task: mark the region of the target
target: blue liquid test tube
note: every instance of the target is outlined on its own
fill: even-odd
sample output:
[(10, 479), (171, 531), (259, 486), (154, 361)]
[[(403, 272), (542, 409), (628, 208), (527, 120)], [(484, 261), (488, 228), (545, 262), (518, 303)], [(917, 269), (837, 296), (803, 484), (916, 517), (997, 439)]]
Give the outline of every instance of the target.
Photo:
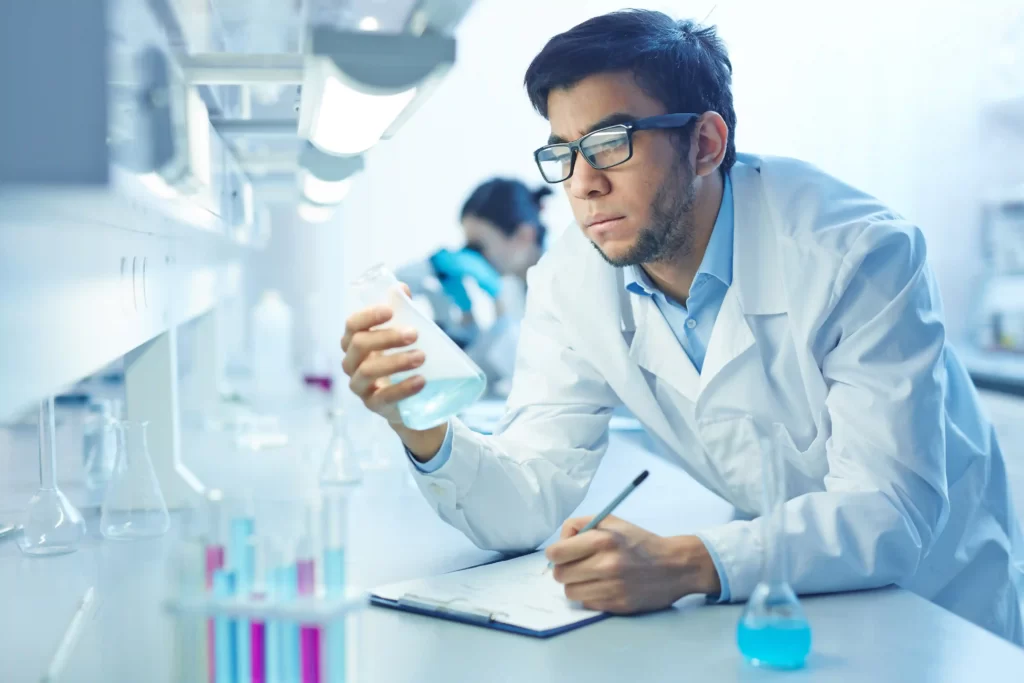
[[(237, 674), (234, 620), (221, 616), (214, 617), (215, 683), (238, 683)], [(235, 596), (235, 578), (233, 572), (225, 570), (216, 570), (213, 576), (213, 594), (215, 598), (229, 598)]]
[[(283, 622), (280, 626), (281, 632), (282, 655), (281, 660), (281, 683), (300, 683), (300, 668), (301, 664), (300, 645), (300, 625), (295, 622)], [(281, 593), (281, 601), (286, 602), (295, 600), (298, 594), (298, 585), (297, 570), (293, 552), (286, 557), (286, 563), (278, 569), (278, 587)]]
[[(248, 504), (244, 513), (232, 519), (231, 526), (231, 544), (228, 558), (236, 575), (236, 594), (248, 597), (253, 585), (255, 559), (252, 541), (255, 524)], [(251, 625), (249, 619), (236, 619), (235, 624), (237, 655), (237, 673), (239, 683), (251, 683)]]
[[(324, 582), (326, 595), (331, 598), (342, 598), (345, 594), (345, 552), (348, 497), (344, 490), (324, 490), (324, 523), (325, 541), (323, 567)], [(344, 683), (346, 670), (346, 643), (345, 616), (327, 625), (325, 636), (326, 646), (323, 653), (326, 664), (326, 683)]]
[[(282, 677), (282, 623), (277, 620), (268, 620), (266, 624), (266, 683), (285, 683)], [(269, 603), (281, 600), (281, 590), (279, 586), (279, 570), (282, 560), (281, 554), (277, 551), (275, 546), (271, 545), (267, 555), (266, 586), (266, 597)]]

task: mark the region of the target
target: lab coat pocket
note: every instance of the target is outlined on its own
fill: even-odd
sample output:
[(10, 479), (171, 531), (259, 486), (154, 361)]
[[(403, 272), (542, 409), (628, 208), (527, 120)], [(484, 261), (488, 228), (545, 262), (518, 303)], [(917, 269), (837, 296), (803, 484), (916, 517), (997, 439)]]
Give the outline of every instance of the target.
[(758, 437), (751, 420), (744, 416), (717, 420), (702, 420), (698, 425), (701, 439), (711, 462), (717, 469), (727, 488), (729, 502), (744, 513), (755, 516), (762, 512), (761, 482), (763, 469)]

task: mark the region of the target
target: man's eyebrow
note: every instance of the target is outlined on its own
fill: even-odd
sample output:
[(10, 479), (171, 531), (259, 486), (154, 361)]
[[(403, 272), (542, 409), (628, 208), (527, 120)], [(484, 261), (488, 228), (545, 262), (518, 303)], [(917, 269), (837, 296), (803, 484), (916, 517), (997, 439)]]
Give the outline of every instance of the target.
[[(637, 119), (635, 115), (622, 112), (618, 112), (609, 115), (603, 118), (591, 126), (586, 132), (589, 133), (607, 127), (624, 123), (631, 122)], [(568, 141), (553, 133), (549, 137), (547, 145), (560, 144), (564, 144)]]

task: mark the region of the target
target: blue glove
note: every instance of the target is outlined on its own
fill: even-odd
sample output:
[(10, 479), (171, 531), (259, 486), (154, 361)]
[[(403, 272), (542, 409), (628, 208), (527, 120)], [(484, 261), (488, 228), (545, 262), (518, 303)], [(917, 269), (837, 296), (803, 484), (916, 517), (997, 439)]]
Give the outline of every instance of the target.
[(487, 260), (476, 251), (465, 248), (457, 252), (452, 252), (445, 249), (440, 250), (430, 257), (430, 262), (436, 272), (443, 289), (462, 311), (470, 311), (472, 307), (468, 294), (462, 284), (463, 277), (467, 276), (472, 277), (483, 290), (493, 297), (497, 297), (501, 289), (501, 276)]

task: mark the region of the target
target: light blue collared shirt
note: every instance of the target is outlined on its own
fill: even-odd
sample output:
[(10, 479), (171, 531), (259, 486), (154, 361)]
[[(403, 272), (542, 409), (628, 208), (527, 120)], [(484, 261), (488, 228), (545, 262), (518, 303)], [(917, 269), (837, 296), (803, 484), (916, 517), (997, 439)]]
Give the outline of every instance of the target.
[[(734, 225), (734, 206), (731, 181), (726, 175), (720, 209), (702, 261), (695, 276), (685, 304), (670, 299), (656, 287), (641, 266), (631, 266), (624, 269), (624, 283), (627, 291), (636, 296), (651, 296), (679, 343), (698, 371), (702, 370), (712, 329), (732, 280)], [(443, 443), (437, 454), (427, 463), (420, 463), (409, 454), (410, 459), (421, 472), (430, 473), (442, 467), (450, 458), (452, 447), (452, 430), (449, 426)], [(728, 602), (730, 595), (727, 577), (718, 554), (709, 543), (697, 534), (708, 550), (719, 576), (721, 585), (720, 602)]]

